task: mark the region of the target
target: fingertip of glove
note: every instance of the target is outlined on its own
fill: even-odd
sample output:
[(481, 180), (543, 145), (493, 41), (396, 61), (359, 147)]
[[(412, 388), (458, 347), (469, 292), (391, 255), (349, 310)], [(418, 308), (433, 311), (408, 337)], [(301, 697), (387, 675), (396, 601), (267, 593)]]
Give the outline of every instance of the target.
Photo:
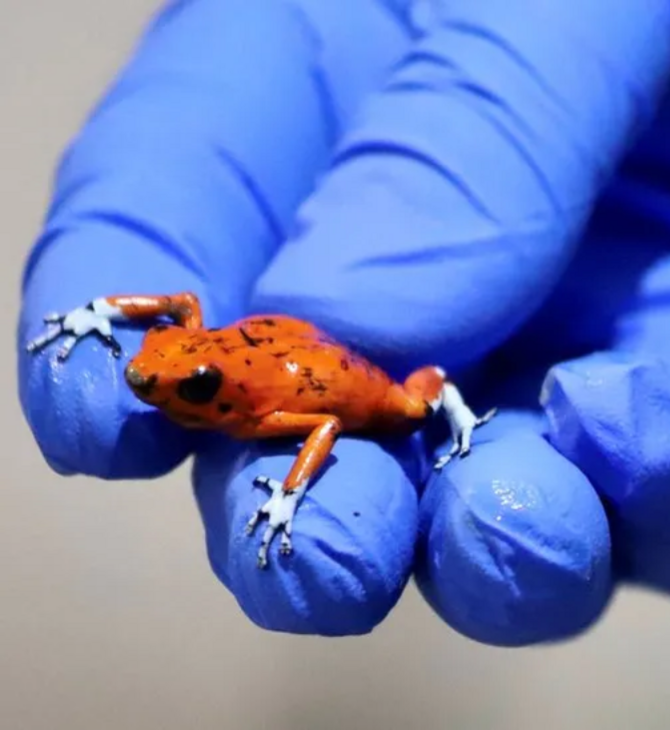
[(670, 504), (667, 486), (670, 475), (670, 452), (666, 435), (670, 429), (670, 367), (664, 359), (633, 353), (602, 352), (555, 366), (545, 380), (543, 403), (549, 422), (548, 438), (555, 447), (585, 473), (606, 502), (616, 548), (615, 569), (619, 578), (666, 590), (670, 584), (667, 556), (667, 516)]
[(198, 455), (195, 482), (206, 530), (210, 563), (219, 580), (230, 590), (249, 619), (262, 628), (275, 632), (332, 637), (366, 635), (382, 622), (398, 601), (411, 575), (417, 524), (417, 491), (394, 456), (377, 445), (346, 438), (337, 443), (336, 460), (309, 489), (298, 509), (292, 535), (293, 553), (287, 557), (279, 554), (277, 537), (270, 548), (267, 568), (259, 569), (256, 561), (261, 538), (267, 522), (261, 522), (251, 537), (244, 532), (252, 513), (269, 498), (262, 488), (252, 485), (258, 473), (280, 477), (289, 470), (296, 454), (264, 446), (262, 453), (253, 449), (245, 455), (231, 478), (231, 459), (217, 449)]
[(66, 363), (58, 362), (52, 350), (30, 355), (22, 346), (23, 338), (19, 337), (18, 373), (20, 402), (25, 419), (48, 466), (61, 476), (83, 475), (109, 480), (156, 478), (168, 473), (187, 457), (190, 447), (188, 435), (161, 415), (133, 401), (132, 395), (124, 390), (120, 363), (110, 357), (100, 344), (88, 342), (79, 344)]
[(479, 642), (501, 646), (515, 647), (567, 639), (584, 631), (602, 614), (611, 594), (609, 529), (604, 511), (586, 477), (534, 432), (519, 430), (491, 442), (480, 444), (470, 458), (452, 464), (428, 486), (420, 507), (420, 538), (417, 559), (417, 584), (430, 605), (450, 627)]
[(597, 489), (616, 506), (639, 498), (654, 481), (665, 478), (670, 469), (670, 453), (666, 445), (665, 435), (670, 427), (670, 367), (663, 359), (629, 353), (603, 352), (557, 365), (549, 371), (543, 386), (542, 402), (549, 422), (548, 438), (558, 450), (577, 465), (594, 483)]

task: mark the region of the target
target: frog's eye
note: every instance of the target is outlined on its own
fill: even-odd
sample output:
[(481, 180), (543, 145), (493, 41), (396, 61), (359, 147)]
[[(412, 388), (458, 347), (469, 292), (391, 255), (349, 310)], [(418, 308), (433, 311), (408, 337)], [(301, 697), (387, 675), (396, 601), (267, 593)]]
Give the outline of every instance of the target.
[(189, 403), (196, 404), (204, 404), (210, 402), (217, 394), (223, 380), (223, 376), (220, 370), (213, 366), (201, 366), (194, 371), (191, 376), (179, 382), (177, 390), (178, 396), (183, 400)]

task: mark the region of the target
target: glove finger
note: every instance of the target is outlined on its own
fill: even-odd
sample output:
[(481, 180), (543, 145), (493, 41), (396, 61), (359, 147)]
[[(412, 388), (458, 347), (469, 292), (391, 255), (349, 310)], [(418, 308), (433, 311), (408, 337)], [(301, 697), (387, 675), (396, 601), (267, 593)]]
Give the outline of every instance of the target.
[[(483, 374), (483, 399), (528, 408), (536, 407), (540, 383), (551, 360), (601, 347), (615, 350), (555, 366), (545, 386), (547, 421), (542, 420), (550, 441), (591, 482), (606, 506), (612, 535), (613, 581), (622, 577), (670, 590), (670, 543), (667, 525), (670, 508), (663, 486), (667, 481), (668, 455), (661, 435), (667, 428), (667, 369), (657, 357), (667, 361), (667, 291), (670, 283), (662, 174), (670, 158), (663, 153), (670, 108), (666, 104), (653, 128), (646, 134), (598, 209), (588, 236), (549, 302), (524, 330), (496, 353)], [(561, 609), (538, 613), (533, 591), (512, 591), (520, 574), (526, 586), (532, 561), (516, 546), (505, 554), (517, 558), (502, 564), (515, 566), (497, 580), (503, 597), (490, 605), (504, 607), (509, 596), (513, 598), (512, 622), (480, 601), (481, 584), (459, 583), (461, 565), (467, 565), (466, 577), (472, 574), (471, 566), (482, 564), (481, 550), (462, 538), (450, 555), (455, 563), (452, 583), (427, 583), (427, 595), (448, 620), (473, 636), (502, 643), (518, 643), (571, 633), (585, 611), (567, 612)], [(548, 536), (561, 532), (533, 518), (534, 545), (551, 543)], [(598, 616), (597, 602), (589, 594), (581, 601), (587, 615)], [(422, 521), (431, 525), (432, 509), (429, 490), (422, 506)], [(507, 422), (486, 427), (486, 440), (496, 440), (495, 428), (507, 429)], [(565, 546), (568, 555), (578, 555), (582, 537)], [(580, 529), (586, 535), (599, 533), (587, 518)], [(575, 521), (586, 512), (570, 509)], [(546, 466), (546, 473), (555, 478), (559, 473)], [(545, 626), (538, 626), (537, 616), (545, 617)], [(553, 622), (557, 620), (567, 623), (557, 629)], [(556, 589), (547, 569), (549, 587)], [(501, 462), (504, 467), (510, 459), (509, 453)], [(501, 445), (510, 440), (501, 434)], [(514, 630), (505, 633), (509, 622)], [(432, 575), (424, 566), (424, 576)]]
[(553, 445), (585, 473), (598, 491), (607, 507), (612, 527), (616, 571), (620, 578), (670, 590), (670, 499), (667, 488), (670, 477), (670, 450), (666, 435), (670, 426), (670, 367), (667, 360), (648, 355), (610, 351), (564, 363), (551, 370), (544, 387), (544, 406), (550, 422), (549, 439)]
[(670, 97), (661, 105), (654, 124), (640, 139), (598, 205), (582, 244), (556, 288), (540, 310), (496, 355), (498, 361), (508, 366), (516, 362), (521, 373), (531, 366), (547, 367), (551, 364), (596, 351), (603, 351), (611, 348), (667, 356), (668, 351), (666, 299), (670, 276), (668, 269), (667, 177), (670, 170), (670, 153), (666, 147), (670, 126)]
[(443, 620), (465, 636), (484, 643), (503, 646), (521, 646), (564, 639), (582, 632), (600, 616), (611, 594), (610, 541), (605, 511), (588, 480), (578, 469), (546, 443), (540, 433), (542, 424), (531, 413), (504, 411), (476, 435), (472, 456), (453, 462), (430, 481), (421, 501), (416, 569), (417, 582), (424, 597)]
[[(558, 308), (571, 301), (573, 326), (563, 325), (583, 354), (599, 347), (598, 353), (577, 356), (550, 369), (543, 391), (543, 402), (549, 421), (548, 436), (556, 448), (586, 473), (606, 503), (612, 526), (616, 572), (620, 578), (670, 591), (670, 502), (666, 487), (670, 477), (670, 448), (665, 437), (670, 416), (670, 388), (668, 381), (670, 306), (670, 259), (668, 255), (667, 186), (665, 182), (670, 162), (667, 146), (670, 104), (663, 105), (656, 123), (639, 145), (597, 219), (582, 261), (577, 260), (570, 290), (558, 291), (550, 316), (558, 328)], [(548, 326), (548, 317), (535, 330)]]
[(606, 4), (591, 0), (576, 15), (571, 5), (556, 3), (541, 8), (527, 0), (436, 4), (437, 14), (381, 92), (370, 98), (356, 127), (345, 136), (330, 172), (299, 213), (299, 230), (259, 279), (252, 304), (256, 311), (280, 309), (309, 317), (340, 337), (345, 337), (389, 367), (404, 371), (436, 358), (450, 368), (474, 360), (509, 336), (545, 299), (569, 261), (595, 203), (623, 155), (650, 118), (667, 77), (670, 46), (666, 32), (669, 10), (666, 2), (647, 2), (646, 12), (630, 22), (630, 0)]
[(274, 631), (330, 636), (366, 634), (381, 622), (397, 602), (411, 574), (417, 527), (418, 498), (414, 483), (418, 480), (419, 460), (412, 444), (381, 444), (344, 437), (336, 443), (331, 460), (310, 487), (297, 511), (292, 532), (293, 554), (279, 555), (279, 535), (271, 545), (266, 569), (257, 568), (257, 556), (267, 521), (260, 522), (252, 536), (245, 535), (245, 526), (254, 513), (270, 496), (252, 482), (259, 474), (282, 480), (289, 470), (298, 450), (275, 445), (245, 450), (236, 445), (226, 447), (217, 436), (196, 457), (194, 473), (195, 491), (205, 528), (209, 558), (214, 572), (235, 596), (246, 615), (259, 626)]
[[(42, 317), (51, 310), (64, 313), (99, 296), (119, 294), (161, 294), (192, 290), (201, 297), (207, 323), (222, 324), (244, 313), (251, 285), (273, 254), (299, 200), (306, 194), (326, 159), (338, 128), (368, 85), (372, 86), (403, 43), (404, 32), (396, 19), (373, 2), (356, 3), (357, 13), (338, 13), (310, 2), (300, 12), (290, 3), (202, 0), (195, 2), (173, 2), (157, 17), (128, 65), (95, 110), (62, 160), (47, 221), (26, 267), (18, 336), (20, 395), (26, 417), (49, 464), (62, 473), (83, 473), (110, 478), (151, 477), (168, 471), (188, 453), (190, 444), (183, 433), (146, 409), (128, 394), (121, 374), (126, 360), (113, 361), (88, 341), (77, 346), (66, 366), (54, 362), (54, 348), (37, 357), (26, 357), (24, 346), (43, 329)], [(140, 333), (121, 330), (117, 333), (127, 355), (140, 347)], [(351, 63), (357, 64), (357, 78), (349, 83)], [(326, 105), (329, 84), (333, 89), (333, 107)], [(240, 60), (244, 55), (254, 60), (241, 71)]]

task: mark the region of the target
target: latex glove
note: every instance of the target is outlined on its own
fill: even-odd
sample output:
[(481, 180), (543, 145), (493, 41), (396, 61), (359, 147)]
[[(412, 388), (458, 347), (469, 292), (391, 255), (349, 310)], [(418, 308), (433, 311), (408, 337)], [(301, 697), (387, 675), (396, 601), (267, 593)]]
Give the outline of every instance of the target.
[[(397, 375), (428, 361), (459, 369), (494, 349), (535, 313), (568, 265), (595, 203), (629, 145), (648, 121), (667, 77), (669, 8), (666, 2), (586, 1), (577, 13), (564, 3), (500, 0), (480, 3), (284, 2), (198, 0), (173, 3), (158, 17), (134, 57), (68, 152), (59, 171), (52, 208), (27, 268), (19, 338), (21, 400), (44, 457), (57, 471), (115, 478), (155, 477), (170, 470), (196, 448), (195, 485), (213, 568), (251, 619), (268, 628), (301, 633), (354, 634), (372, 630), (395, 604), (415, 567), (425, 596), (450, 625), (479, 640), (513, 645), (567, 636), (595, 620), (611, 593), (610, 540), (603, 509), (586, 476), (542, 439), (534, 416), (511, 410), (483, 429), (472, 457), (448, 467), (421, 491), (427, 473), (420, 449), (409, 446), (393, 453), (372, 442), (343, 437), (334, 450), (337, 461), (309, 491), (294, 523), (294, 556), (284, 562), (273, 549), (269, 570), (256, 570), (257, 542), (244, 537), (243, 525), (264, 497), (250, 482), (259, 473), (282, 477), (295, 454), (265, 443), (248, 452), (216, 435), (198, 441), (140, 405), (123, 385), (122, 366), (94, 343), (81, 343), (65, 367), (49, 356), (29, 358), (21, 351), (47, 311), (66, 311), (96, 296), (121, 292), (165, 293), (189, 289), (201, 296), (208, 325), (223, 324), (249, 311), (281, 310), (311, 319), (361, 349)], [(118, 330), (126, 354), (136, 351), (143, 333)]]

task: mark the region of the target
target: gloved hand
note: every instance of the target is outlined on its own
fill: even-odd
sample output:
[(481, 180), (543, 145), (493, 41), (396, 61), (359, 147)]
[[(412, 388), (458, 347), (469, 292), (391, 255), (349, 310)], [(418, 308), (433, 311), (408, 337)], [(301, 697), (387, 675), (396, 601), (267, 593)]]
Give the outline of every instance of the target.
[[(511, 646), (565, 638), (590, 625), (602, 612), (620, 576), (670, 588), (667, 480), (670, 464), (668, 367), (652, 358), (670, 348), (664, 335), (670, 274), (664, 247), (668, 121), (653, 120), (670, 68), (670, 4), (662, 0), (587, 0), (580, 4), (507, 0), (429, 2), (325, 0), (181, 0), (168, 4), (62, 160), (45, 226), (27, 264), (19, 336), (20, 395), (26, 416), (48, 463), (61, 474), (81, 473), (111, 479), (150, 478), (165, 474), (195, 450), (194, 482), (212, 567), (252, 620), (268, 628), (299, 633), (356, 634), (372, 630), (394, 606), (413, 571), (427, 600), (451, 626), (477, 640)], [(93, 298), (116, 293), (171, 293), (187, 289), (201, 297), (206, 324), (218, 327), (252, 311), (282, 311), (310, 319), (400, 376), (415, 366), (435, 362), (458, 374), (470, 366), (464, 392), (476, 407), (504, 406), (504, 412), (477, 433), (473, 454), (430, 476), (418, 438), (399, 451), (346, 436), (335, 447), (336, 462), (311, 487), (294, 523), (294, 556), (283, 561), (273, 549), (268, 570), (256, 570), (257, 543), (244, 536), (243, 525), (265, 496), (251, 486), (255, 474), (284, 475), (296, 451), (265, 442), (248, 451), (216, 434), (195, 438), (144, 407), (126, 389), (121, 370), (142, 339), (142, 330), (117, 329), (126, 356), (117, 362), (93, 340), (79, 344), (66, 364), (55, 363), (54, 348), (34, 358), (23, 351), (47, 312), (69, 310)], [(546, 420), (536, 401), (547, 366), (595, 348), (607, 353), (554, 367), (543, 391)], [(612, 535), (601, 498), (612, 508)]]

